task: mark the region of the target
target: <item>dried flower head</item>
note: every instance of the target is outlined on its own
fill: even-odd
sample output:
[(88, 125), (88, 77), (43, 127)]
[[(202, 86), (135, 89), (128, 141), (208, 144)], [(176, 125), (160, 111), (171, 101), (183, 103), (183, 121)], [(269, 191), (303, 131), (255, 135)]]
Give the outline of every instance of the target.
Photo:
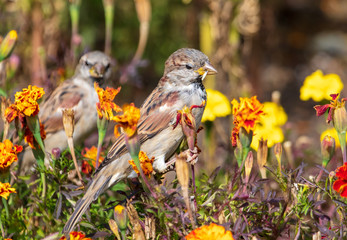
[(71, 137), (73, 136), (74, 128), (74, 116), (75, 112), (74, 110), (69, 108), (70, 109), (64, 109), (62, 110), (63, 116), (63, 124), (67, 137)]

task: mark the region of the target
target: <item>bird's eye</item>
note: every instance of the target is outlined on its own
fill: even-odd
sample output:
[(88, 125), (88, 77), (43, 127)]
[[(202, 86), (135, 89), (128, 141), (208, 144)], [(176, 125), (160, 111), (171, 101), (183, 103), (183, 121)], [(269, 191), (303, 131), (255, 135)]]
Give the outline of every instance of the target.
[(194, 66), (190, 63), (187, 63), (186, 66), (187, 69), (192, 69), (193, 67)]
[(87, 61), (86, 61), (85, 60), (85, 65), (89, 67), (93, 65), (89, 62)]

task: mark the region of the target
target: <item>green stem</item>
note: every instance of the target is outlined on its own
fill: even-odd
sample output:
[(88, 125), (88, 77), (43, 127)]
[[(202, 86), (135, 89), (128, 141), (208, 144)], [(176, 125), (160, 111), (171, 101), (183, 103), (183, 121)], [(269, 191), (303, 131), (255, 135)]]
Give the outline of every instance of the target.
[(105, 39), (105, 52), (108, 56), (109, 55), (111, 54), (112, 32), (113, 27), (114, 11), (114, 3), (115, 2), (111, 1), (104, 0), (104, 4), (105, 20), (105, 26), (106, 30)]
[(1, 215), (0, 218), (0, 228), (3, 239), (5, 238), (5, 234), (1, 219)]
[(124, 230), (121, 230), (121, 236), (122, 240), (126, 240), (126, 235)]
[(4, 198), (2, 198), (2, 200), (5, 210), (7, 219), (8, 217), (9, 219), (9, 213), (7, 200)]
[(97, 120), (98, 134), (98, 145), (97, 152), (96, 163), (95, 170), (98, 169), (99, 163), (100, 154), (102, 145), (105, 137), (109, 121), (104, 117), (102, 119), (98, 118)]
[(343, 132), (338, 132), (338, 138), (340, 142), (340, 145), (342, 153), (343, 159), (343, 163), (346, 163), (347, 162), (346, 153), (346, 131), (341, 131)]
[(42, 195), (41, 195), (43, 200), (45, 201), (46, 193), (47, 184), (46, 183), (46, 176), (44, 172), (42, 172), (40, 173), (42, 185)]

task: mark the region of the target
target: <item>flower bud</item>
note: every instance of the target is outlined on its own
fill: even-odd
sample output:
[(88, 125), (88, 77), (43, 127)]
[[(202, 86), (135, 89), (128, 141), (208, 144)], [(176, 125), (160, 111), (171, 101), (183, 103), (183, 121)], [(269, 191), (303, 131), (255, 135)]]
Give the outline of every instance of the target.
[(343, 101), (340, 106), (335, 109), (333, 117), (333, 123), (335, 128), (338, 133), (346, 132), (347, 128), (347, 113), (344, 105), (345, 105)]
[(128, 218), (127, 211), (124, 206), (118, 205), (114, 208), (114, 217), (117, 223), (119, 229), (122, 231), (126, 230), (128, 221)]
[(323, 160), (323, 167), (326, 167), (329, 162), (332, 158), (335, 152), (335, 139), (332, 137), (328, 135), (326, 135), (323, 139), (321, 143), (321, 152)]
[(281, 161), (282, 151), (282, 147), (281, 143), (276, 143), (274, 147), (274, 153), (276, 158), (278, 162), (278, 174), (281, 175), (282, 175), (281, 170)]
[(3, 40), (0, 45), (0, 61), (2, 61), (10, 56), (15, 46), (18, 36), (16, 31), (15, 30), (11, 30), (6, 36)]
[(59, 159), (61, 155), (61, 151), (60, 148), (56, 147), (57, 148), (53, 148), (51, 152), (52, 152), (52, 155), (54, 159)]

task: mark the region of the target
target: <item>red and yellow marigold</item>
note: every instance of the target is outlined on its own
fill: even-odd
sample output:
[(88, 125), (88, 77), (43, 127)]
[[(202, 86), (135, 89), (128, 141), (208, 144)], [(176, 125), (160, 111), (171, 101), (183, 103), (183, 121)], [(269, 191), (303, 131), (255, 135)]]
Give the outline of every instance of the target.
[(136, 133), (137, 129), (137, 124), (140, 118), (140, 109), (136, 107), (133, 103), (129, 104), (125, 104), (123, 107), (123, 115), (121, 115), (115, 116), (111, 119), (117, 123), (115, 127), (115, 134), (117, 137), (118, 133), (118, 127), (122, 127), (125, 133), (125, 134), (129, 136), (130, 137), (134, 135)]
[(233, 236), (231, 232), (232, 231), (226, 231), (224, 227), (213, 223), (209, 224), (211, 225), (205, 225), (196, 229), (191, 232), (186, 237), (187, 240), (210, 240), (208, 239), (215, 240), (234, 240)]
[[(71, 240), (93, 240), (90, 238), (85, 238), (85, 234), (81, 233), (83, 232), (78, 232), (74, 231), (72, 233), (71, 231), (69, 235), (70, 239)], [(66, 240), (66, 238), (67, 237), (63, 236), (58, 240)]]
[[(91, 160), (92, 164), (94, 167), (95, 169), (96, 165), (97, 149), (95, 146), (90, 147), (92, 148), (84, 148), (84, 150), (82, 154), (83, 157), (89, 159), (87, 160)], [(89, 161), (83, 160), (82, 165), (82, 172), (86, 174), (90, 174), (92, 172), (92, 168), (88, 162)], [(100, 156), (99, 159), (99, 167), (100, 165), (104, 159), (104, 157)], [(101, 154), (103, 154), (102, 152)]]
[(333, 189), (339, 193), (340, 195), (341, 196), (347, 198), (347, 164), (346, 162), (343, 166), (339, 167), (336, 171), (336, 177), (338, 178), (333, 184)]
[[(155, 159), (153, 156), (150, 160), (148, 157), (146, 153), (142, 151), (140, 151), (139, 154), (139, 158), (142, 170), (144, 174), (150, 177), (150, 175), (153, 171), (153, 167), (152, 165)], [(133, 167), (134, 171), (138, 174), (140, 174), (135, 164), (134, 160), (129, 160), (130, 165)]]
[(10, 140), (6, 139), (5, 138), (4, 142), (0, 142), (0, 171), (7, 168), (14, 162), (18, 160), (17, 154), (21, 152), (23, 149), (23, 147), (22, 146), (14, 145)]
[(96, 104), (97, 111), (100, 119), (104, 116), (107, 120), (111, 120), (114, 116), (113, 111), (117, 112), (121, 112), (122, 110), (119, 106), (114, 103), (113, 101), (115, 97), (120, 91), (120, 87), (116, 89), (115, 89), (108, 87), (106, 87), (105, 91), (104, 89), (99, 87), (98, 83), (94, 82), (94, 87), (97, 93), (99, 99), (99, 103)]
[(232, 110), (234, 118), (233, 125), (234, 123), (234, 127), (232, 131), (232, 145), (236, 147), (239, 131), (242, 127), (249, 133), (255, 129), (256, 123), (260, 121), (260, 118), (264, 115), (263, 108), (264, 106), (258, 101), (256, 95), (251, 98), (240, 98), (240, 103), (234, 98), (231, 103), (233, 106)]
[(0, 196), (6, 199), (7, 201), (7, 199), (11, 193), (16, 193), (15, 188), (11, 188), (11, 185), (8, 183), (4, 183), (0, 182)]
[(29, 85), (28, 88), (24, 88), (21, 92), (17, 92), (15, 95), (15, 102), (8, 108), (7, 108), (5, 112), (6, 118), (9, 122), (13, 121), (16, 117), (18, 117), (22, 114), (25, 116), (34, 116), (38, 114), (39, 112), (39, 105), (37, 101), (38, 100), (44, 95), (44, 91), (43, 88), (41, 88), (34, 86)]

